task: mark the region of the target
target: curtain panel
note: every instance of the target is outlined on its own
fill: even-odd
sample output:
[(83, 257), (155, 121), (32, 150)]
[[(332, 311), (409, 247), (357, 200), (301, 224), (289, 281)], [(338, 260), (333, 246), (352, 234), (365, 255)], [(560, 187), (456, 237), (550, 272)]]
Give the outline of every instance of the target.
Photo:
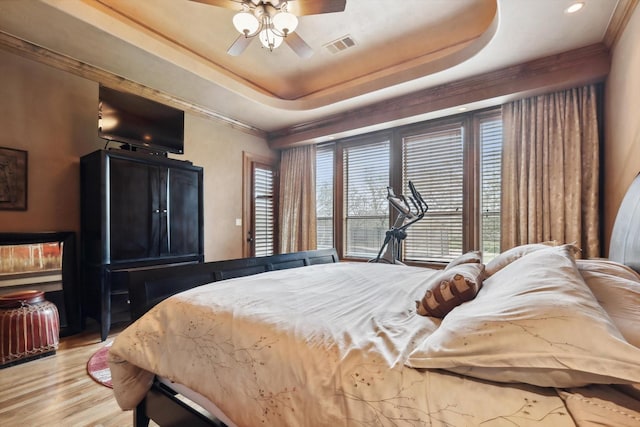
[(600, 257), (599, 224), (599, 156), (598, 91), (596, 85), (592, 85), (515, 101), (502, 106), (504, 131), (502, 167), (501, 249), (505, 250), (521, 244), (548, 241), (575, 243), (581, 248), (583, 257)]
[(280, 196), (279, 200), (280, 212), (279, 218), (280, 236), (280, 253), (284, 253), (316, 249), (317, 244), (316, 221), (316, 193), (315, 189), (316, 151), (315, 144), (289, 149), (282, 152), (280, 165)]

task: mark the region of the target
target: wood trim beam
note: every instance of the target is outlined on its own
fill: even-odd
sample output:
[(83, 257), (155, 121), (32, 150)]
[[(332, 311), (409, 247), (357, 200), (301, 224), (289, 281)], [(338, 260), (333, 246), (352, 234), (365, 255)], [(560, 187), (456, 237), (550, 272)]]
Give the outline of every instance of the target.
[(233, 128), (259, 137), (266, 138), (266, 133), (262, 130), (223, 115), (217, 112), (207, 108), (174, 96), (162, 91), (134, 82), (123, 77), (69, 57), (1, 31), (0, 32), (0, 48), (26, 58), (104, 85), (113, 89), (131, 93), (216, 121)]
[(414, 93), (328, 117), (315, 121), (286, 128), (269, 133), (267, 137), (271, 149), (282, 149), (300, 145), (315, 143), (319, 139), (338, 133), (341, 137), (364, 132), (367, 127), (378, 126), (385, 123), (387, 127), (395, 126), (394, 122), (413, 117), (419, 120), (419, 116), (463, 105), (490, 101), (481, 106), (497, 105), (515, 99), (601, 81), (605, 80), (610, 68), (610, 58), (609, 51), (603, 43), (593, 45), (554, 55), (419, 91)]

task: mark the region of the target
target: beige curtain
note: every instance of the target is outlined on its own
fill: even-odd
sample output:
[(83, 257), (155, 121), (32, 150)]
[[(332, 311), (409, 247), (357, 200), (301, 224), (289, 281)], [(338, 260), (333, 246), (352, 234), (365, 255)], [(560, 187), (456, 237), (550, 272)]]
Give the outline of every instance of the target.
[(316, 149), (315, 145), (310, 145), (282, 151), (280, 167), (280, 196), (279, 200), (280, 212), (279, 218), (280, 238), (280, 252), (284, 253), (316, 249), (317, 245), (316, 228), (315, 174)]
[(501, 249), (505, 250), (521, 244), (553, 240), (563, 243), (576, 243), (582, 250), (582, 257), (600, 257), (598, 200), (599, 196), (599, 150), (597, 89), (594, 85), (516, 101), (503, 106), (503, 148), (501, 230)]

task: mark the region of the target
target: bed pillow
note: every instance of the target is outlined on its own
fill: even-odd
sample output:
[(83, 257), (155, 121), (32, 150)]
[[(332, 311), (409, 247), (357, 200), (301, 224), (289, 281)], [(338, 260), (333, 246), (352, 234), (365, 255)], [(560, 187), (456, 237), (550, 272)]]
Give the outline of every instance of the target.
[(598, 303), (579, 273), (573, 255), (573, 248), (569, 245), (541, 249), (513, 262), (485, 280), (482, 288), (475, 299), (458, 307), (445, 317), (436, 331), (423, 341), (412, 352), (405, 363), (409, 367), (444, 369), (476, 378), (509, 383), (525, 383), (546, 387), (574, 387), (594, 383), (640, 383), (640, 350), (627, 342)]
[(453, 260), (449, 262), (445, 268), (447, 270), (459, 265), (467, 263), (475, 263), (479, 264), (482, 263), (482, 254), (478, 251), (470, 251), (466, 253), (459, 256)]
[(485, 272), (485, 276), (488, 277), (494, 274), (516, 260), (530, 253), (538, 250), (547, 248), (550, 246), (556, 246), (556, 241), (547, 241), (549, 242), (536, 243), (521, 245), (507, 250), (499, 254), (486, 264)]
[(614, 276), (640, 283), (640, 274), (628, 266), (606, 258), (591, 258), (587, 259), (577, 259), (576, 262), (580, 271), (591, 271)]
[(482, 285), (482, 281), (484, 265), (477, 263), (463, 263), (430, 276), (424, 283), (426, 289), (424, 297), (420, 301), (416, 301), (416, 305), (417, 313), (423, 316), (428, 316), (440, 318), (444, 318), (452, 309), (461, 304), (474, 298)]
[(640, 275), (628, 267), (606, 259), (598, 259), (596, 260), (577, 260), (577, 265), (582, 276), (597, 300), (607, 313), (613, 322), (627, 341), (640, 349)]

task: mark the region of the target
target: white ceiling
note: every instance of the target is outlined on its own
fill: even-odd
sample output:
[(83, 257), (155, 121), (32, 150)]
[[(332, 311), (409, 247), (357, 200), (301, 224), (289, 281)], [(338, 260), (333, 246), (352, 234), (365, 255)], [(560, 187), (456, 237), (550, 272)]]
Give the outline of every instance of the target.
[[(256, 39), (240, 57), (227, 56), (226, 51), (238, 35), (232, 24), (233, 11), (187, 0), (0, 0), (0, 31), (137, 83), (160, 91), (228, 119), (267, 132), (274, 131), (376, 103), (427, 88), (603, 41), (609, 23), (619, 0), (586, 0), (584, 9), (571, 16), (563, 12), (575, 0), (346, 0), (346, 11), (300, 17), (297, 32), (312, 48), (315, 54), (309, 59), (299, 58), (286, 44), (269, 53)], [(355, 40), (355, 47), (333, 54), (322, 46), (348, 35)]]

